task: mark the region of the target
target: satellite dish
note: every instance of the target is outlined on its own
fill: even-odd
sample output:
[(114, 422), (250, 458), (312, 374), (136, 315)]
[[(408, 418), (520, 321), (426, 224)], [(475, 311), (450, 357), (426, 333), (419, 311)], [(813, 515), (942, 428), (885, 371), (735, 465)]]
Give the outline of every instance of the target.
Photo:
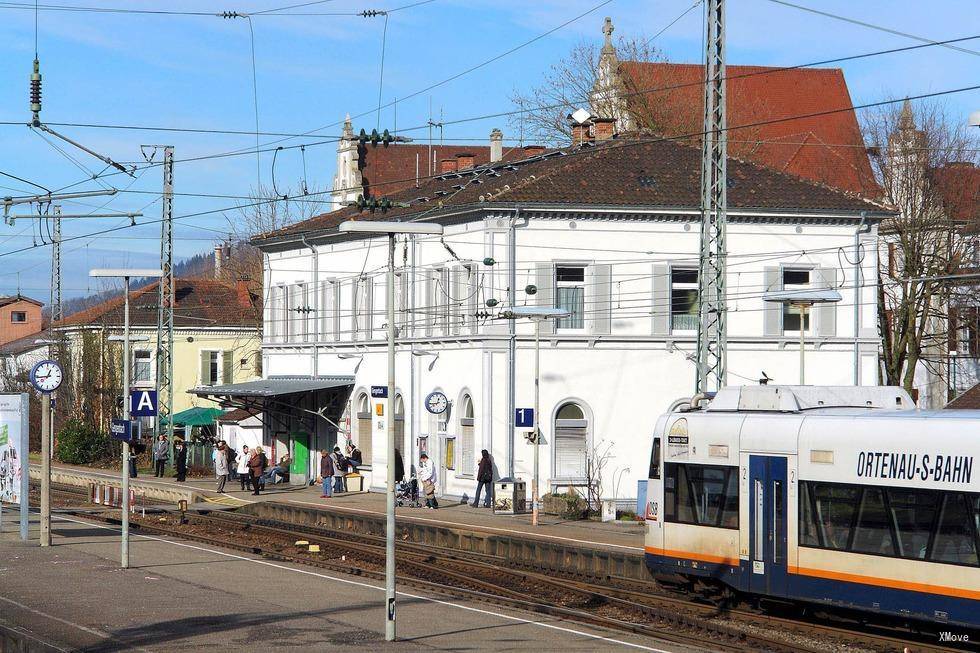
[(579, 108), (570, 115), (570, 117), (574, 123), (579, 124), (583, 124), (587, 122), (591, 117), (591, 113), (582, 108)]

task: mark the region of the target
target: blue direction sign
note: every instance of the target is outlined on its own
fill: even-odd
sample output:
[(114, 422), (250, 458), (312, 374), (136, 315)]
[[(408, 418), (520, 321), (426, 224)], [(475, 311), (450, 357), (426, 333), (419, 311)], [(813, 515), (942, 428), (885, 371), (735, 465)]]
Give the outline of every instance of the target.
[(132, 390), (130, 396), (130, 415), (134, 417), (153, 417), (157, 416), (157, 390)]
[(388, 398), (388, 386), (371, 386), (371, 396), (374, 398)]
[(515, 411), (515, 428), (530, 428), (535, 426), (535, 416), (533, 408), (517, 408)]
[(113, 419), (110, 428), (110, 432), (113, 439), (127, 442), (131, 441), (132, 429), (132, 422), (128, 420), (118, 419)]

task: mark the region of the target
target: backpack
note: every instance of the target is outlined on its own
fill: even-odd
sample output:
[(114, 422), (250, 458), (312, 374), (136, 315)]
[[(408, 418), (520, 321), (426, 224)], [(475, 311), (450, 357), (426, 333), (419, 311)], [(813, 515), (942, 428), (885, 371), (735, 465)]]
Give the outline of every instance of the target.
[(337, 455), (337, 465), (340, 471), (346, 473), (349, 468), (349, 462), (347, 458), (342, 454), (338, 452)]

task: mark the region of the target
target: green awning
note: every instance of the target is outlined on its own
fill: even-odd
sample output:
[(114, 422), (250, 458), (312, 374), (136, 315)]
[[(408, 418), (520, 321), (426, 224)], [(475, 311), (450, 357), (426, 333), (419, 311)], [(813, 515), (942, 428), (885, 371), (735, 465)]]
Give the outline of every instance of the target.
[[(173, 422), (175, 426), (210, 426), (215, 424), (215, 420), (225, 412), (217, 408), (194, 407), (180, 412), (173, 415)], [(165, 416), (160, 419), (161, 424), (167, 424), (168, 420)]]

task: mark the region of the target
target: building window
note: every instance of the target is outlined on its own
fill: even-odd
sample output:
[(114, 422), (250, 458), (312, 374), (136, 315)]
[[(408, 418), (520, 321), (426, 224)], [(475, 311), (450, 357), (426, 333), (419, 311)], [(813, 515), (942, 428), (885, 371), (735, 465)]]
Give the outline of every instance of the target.
[[(782, 268), (782, 290), (798, 290), (810, 288), (811, 270), (805, 269)], [(783, 308), (783, 332), (799, 332), (801, 315), (798, 308), (786, 304)], [(810, 331), (810, 311), (804, 316), (803, 331)]]
[(571, 315), (556, 320), (556, 329), (584, 329), (585, 281), (585, 266), (570, 266), (560, 265), (556, 268), (555, 281), (555, 291), (556, 307), (568, 311)]
[(696, 269), (671, 268), (671, 331), (696, 331), (698, 326), (698, 273)]
[(132, 371), (132, 382), (138, 384), (143, 383), (149, 383), (152, 381), (151, 362), (151, 352), (147, 350), (137, 350), (133, 352)]
[(218, 385), (224, 383), (231, 383), (233, 379), (234, 360), (232, 351), (209, 350), (201, 350), (200, 355), (200, 379), (201, 385), (208, 386)]
[(459, 430), (460, 468), (460, 474), (470, 476), (475, 474), (475, 462), (474, 458), (475, 444), (474, 421), (474, 405), (470, 395), (464, 395), (462, 402), (462, 410), (460, 411)]
[(18, 323), (22, 323), (27, 322), (27, 316), (26, 312), (22, 311), (13, 311), (11, 314), (11, 322)]
[(588, 454), (587, 448), (588, 423), (583, 408), (575, 403), (566, 403), (556, 412), (554, 436), (555, 478), (577, 482), (585, 482), (587, 475)]
[(371, 465), (373, 448), (372, 419), (370, 400), (369, 396), (365, 392), (359, 396), (357, 403), (357, 410), (356, 414), (357, 424), (357, 436), (358, 440), (353, 443), (359, 448), (362, 454), (362, 464), (366, 466)]

